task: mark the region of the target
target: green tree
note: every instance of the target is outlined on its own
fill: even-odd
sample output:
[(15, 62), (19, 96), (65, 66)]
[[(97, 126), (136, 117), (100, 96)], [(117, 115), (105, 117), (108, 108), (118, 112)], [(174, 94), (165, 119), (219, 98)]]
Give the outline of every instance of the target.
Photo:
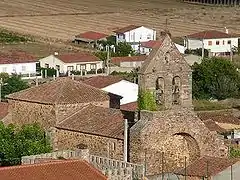
[(157, 109), (157, 105), (155, 99), (155, 97), (151, 91), (147, 90), (145, 91), (140, 91), (138, 97), (138, 106), (139, 110), (143, 110), (156, 111)]
[(0, 73), (0, 80), (1, 78), (4, 83), (9, 77), (8, 73)]
[(8, 78), (3, 81), (3, 85), (1, 91), (2, 89), (1, 95), (3, 99), (6, 95), (16, 92), (23, 90), (30, 87), (29, 86), (27, 83), (28, 82), (23, 81), (20, 76), (16, 75), (14, 75)]
[(220, 100), (232, 97), (234, 97), (238, 96), (239, 92), (240, 82), (240, 78), (239, 73), (235, 65), (229, 61), (225, 59), (217, 58), (207, 58), (209, 59), (204, 59), (201, 64), (194, 63), (193, 68), (193, 94), (194, 98), (199, 99), (208, 99), (212, 98)]
[(120, 42), (116, 47), (116, 52), (112, 55), (115, 56), (122, 56), (135, 55), (135, 53), (130, 44), (129, 44), (125, 42)]
[(0, 165), (5, 166), (20, 164), (21, 160), (20, 162), (22, 156), (33, 155), (37, 154), (50, 152), (52, 150), (49, 139), (45, 134), (44, 130), (37, 124), (33, 124), (25, 125), (20, 128), (15, 127), (17, 126), (11, 125), (5, 126), (1, 121), (0, 124)]

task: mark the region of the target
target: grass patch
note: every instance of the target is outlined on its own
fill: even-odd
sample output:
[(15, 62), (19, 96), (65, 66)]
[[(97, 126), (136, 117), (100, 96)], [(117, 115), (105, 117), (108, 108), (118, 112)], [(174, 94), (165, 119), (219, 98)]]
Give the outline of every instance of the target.
[(16, 33), (8, 31), (4, 29), (0, 29), (0, 43), (14, 43), (27, 42), (32, 41), (32, 38), (27, 37), (22, 35), (20, 35)]
[(206, 100), (193, 100), (193, 104), (195, 112), (196, 111), (202, 111), (215, 110), (230, 109), (231, 107), (227, 105), (220, 104), (219, 102), (213, 102)]

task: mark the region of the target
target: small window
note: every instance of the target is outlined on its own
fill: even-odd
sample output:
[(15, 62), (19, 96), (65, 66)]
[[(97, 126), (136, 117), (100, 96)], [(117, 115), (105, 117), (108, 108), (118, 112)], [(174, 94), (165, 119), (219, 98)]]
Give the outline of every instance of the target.
[(14, 65), (12, 70), (14, 71), (12, 72), (16, 72), (16, 67)]
[(151, 34), (148, 34), (147, 37), (147, 39), (151, 39)]
[(22, 66), (22, 71), (26, 71), (26, 66)]
[(90, 64), (90, 68), (91, 70), (95, 70), (96, 68), (96, 64)]
[(229, 41), (226, 43), (231, 44), (231, 40), (227, 40)]
[(218, 41), (216, 41), (216, 45), (219, 45), (221, 43)]
[(56, 65), (56, 70), (60, 71), (60, 65)]
[(45, 68), (49, 68), (49, 64), (45, 63)]
[(7, 72), (7, 67), (3, 67), (2, 70), (2, 72)]
[(86, 69), (86, 65), (84, 64), (82, 65), (80, 65), (80, 70), (85, 70)]
[(223, 39), (223, 45), (225, 45), (225, 41)]
[(208, 45), (211, 46), (212, 45), (212, 41), (208, 41)]
[(73, 66), (67, 66), (67, 70), (69, 71), (73, 71)]

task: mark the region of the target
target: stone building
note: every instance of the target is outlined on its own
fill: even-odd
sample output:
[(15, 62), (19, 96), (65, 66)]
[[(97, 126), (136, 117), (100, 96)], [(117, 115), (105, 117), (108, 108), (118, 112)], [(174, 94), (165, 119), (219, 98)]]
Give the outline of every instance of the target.
[(153, 50), (149, 56), (145, 61), (139, 73), (139, 79), (140, 91), (150, 91), (155, 99), (158, 107), (158, 111), (148, 111), (144, 110), (140, 112), (140, 119), (130, 130), (130, 161), (134, 163), (142, 163), (146, 164), (146, 169), (147, 175), (159, 174), (162, 172), (171, 172), (175, 169), (184, 166), (184, 163), (189, 163), (204, 155), (223, 157), (227, 156), (227, 148), (224, 143), (216, 134), (209, 131), (209, 130), (193, 111), (192, 98), (192, 81), (191, 70), (187, 63), (175, 46), (168, 35), (166, 35), (159, 48)]

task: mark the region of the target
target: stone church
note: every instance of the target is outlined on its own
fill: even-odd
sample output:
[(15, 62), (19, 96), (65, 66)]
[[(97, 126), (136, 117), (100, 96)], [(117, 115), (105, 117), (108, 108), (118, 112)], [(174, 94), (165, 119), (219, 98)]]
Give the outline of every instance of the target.
[(158, 111), (151, 111), (141, 110), (140, 115), (140, 119), (130, 130), (130, 161), (134, 163), (145, 163), (147, 175), (160, 174), (163, 172), (172, 172), (180, 167), (184, 167), (185, 162), (188, 166), (188, 164), (202, 156), (206, 156), (227, 157), (227, 148), (222, 140), (218, 138), (217, 134), (212, 133), (197, 116), (193, 110), (192, 99), (192, 73), (191, 69), (167, 34), (163, 39), (160, 47), (153, 50), (145, 61), (139, 73), (139, 83), (140, 91), (151, 91), (158, 106)]

